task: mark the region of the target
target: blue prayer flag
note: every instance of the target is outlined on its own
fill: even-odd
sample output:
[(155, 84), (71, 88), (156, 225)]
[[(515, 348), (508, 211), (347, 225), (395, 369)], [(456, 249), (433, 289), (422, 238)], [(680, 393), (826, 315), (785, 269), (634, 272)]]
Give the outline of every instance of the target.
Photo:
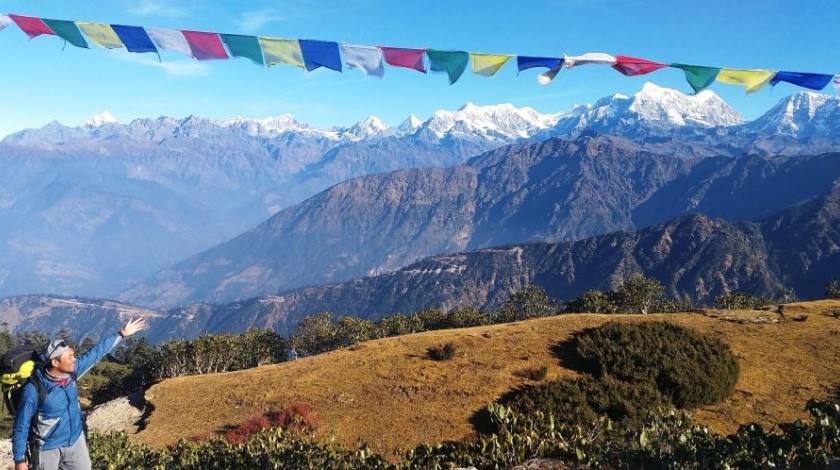
[(158, 51), (145, 29), (137, 26), (111, 25), (111, 27), (125, 46), (128, 51), (137, 53), (152, 52), (158, 53)]
[(774, 86), (782, 81), (806, 88), (817, 90), (821, 90), (831, 82), (833, 78), (833, 75), (823, 74), (780, 71), (771, 79), (770, 84)]
[(517, 62), (518, 70), (521, 71), (532, 68), (539, 67), (543, 67), (553, 69), (562, 64), (563, 59), (561, 58), (537, 57), (525, 56), (517, 56)]
[(342, 70), (342, 64), (339, 49), (339, 45), (335, 42), (302, 39), (298, 41), (304, 61), (305, 67), (309, 72), (320, 67), (324, 67), (341, 72)]

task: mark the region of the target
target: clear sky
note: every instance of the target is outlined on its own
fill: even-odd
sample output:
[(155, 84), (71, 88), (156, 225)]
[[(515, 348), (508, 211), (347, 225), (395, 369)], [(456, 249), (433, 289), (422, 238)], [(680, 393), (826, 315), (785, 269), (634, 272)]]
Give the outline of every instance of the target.
[[(66, 0), (0, 0), (0, 12), (54, 18), (296, 38), (324, 39), (353, 43), (551, 56), (598, 51), (642, 57), (660, 61), (747, 68), (764, 68), (840, 74), (840, 8), (836, 1), (804, 0), (707, 0), (702, 2), (669, 0), (437, 1), (367, 1), (359, 0), (286, 2), (282, 1)], [(437, 108), (455, 109), (467, 102), (482, 104), (510, 103), (531, 106), (542, 112), (556, 112), (615, 93), (634, 94), (646, 80), (690, 92), (679, 70), (665, 69), (643, 77), (628, 78), (607, 67), (591, 66), (565, 70), (548, 86), (538, 86), (535, 69), (518, 75), (512, 61), (494, 78), (473, 76), (468, 72), (452, 87), (443, 75), (386, 67), (385, 79), (369, 78), (352, 69), (340, 74), (323, 68), (309, 74), (288, 65), (264, 69), (244, 59), (198, 62), (176, 53), (164, 53), (161, 64), (153, 54), (130, 54), (121, 50), (62, 48), (63, 40), (41, 36), (30, 41), (14, 24), (0, 32), (0, 55), (2, 66), (0, 135), (55, 120), (74, 125), (107, 108), (122, 122), (139, 117), (196, 115), (217, 118), (234, 116), (263, 117), (287, 113), (316, 126), (348, 125), (373, 113), (394, 126), (412, 112), (425, 120)], [(748, 118), (754, 118), (796, 88), (784, 84), (746, 96), (742, 88), (717, 83), (711, 88)], [(829, 86), (825, 93), (838, 93)]]

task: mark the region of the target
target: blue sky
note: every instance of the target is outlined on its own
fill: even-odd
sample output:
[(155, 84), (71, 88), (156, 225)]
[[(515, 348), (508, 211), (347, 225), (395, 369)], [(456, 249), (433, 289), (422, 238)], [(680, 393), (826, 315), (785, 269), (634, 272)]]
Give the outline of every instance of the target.
[[(840, 73), (839, 37), (840, 11), (832, 1), (754, 0), (709, 0), (702, 2), (619, 0), (489, 1), (363, 1), (359, 0), (282, 2), (278, 1), (134, 0), (85, 1), (0, 0), (0, 12), (44, 17), (284, 37), (323, 39), (355, 43), (536, 55), (559, 55), (598, 51), (642, 57), (665, 62), (832, 73)], [(588, 66), (563, 71), (550, 86), (538, 86), (533, 69), (516, 76), (515, 64), (509, 63), (497, 76), (489, 79), (467, 73), (452, 87), (443, 76), (387, 67), (384, 80), (369, 78), (352, 69), (341, 74), (323, 69), (308, 73), (292, 67), (261, 68), (245, 60), (198, 62), (174, 53), (163, 53), (163, 64), (153, 55), (104, 50), (92, 45), (90, 50), (62, 47), (61, 39), (41, 36), (30, 41), (13, 25), (0, 32), (3, 83), (0, 87), (0, 135), (55, 120), (74, 125), (107, 108), (122, 122), (138, 117), (197, 115), (216, 118), (233, 116), (262, 117), (289, 113), (316, 126), (348, 125), (373, 113), (394, 126), (413, 113), (424, 119), (437, 109), (454, 109), (469, 101), (478, 104), (510, 103), (531, 106), (543, 112), (556, 112), (614, 93), (633, 94), (645, 81), (689, 91), (680, 71), (667, 68), (644, 77), (628, 78), (607, 67)], [(746, 96), (740, 87), (716, 84), (711, 88), (750, 119), (760, 114), (796, 88), (784, 84)]]

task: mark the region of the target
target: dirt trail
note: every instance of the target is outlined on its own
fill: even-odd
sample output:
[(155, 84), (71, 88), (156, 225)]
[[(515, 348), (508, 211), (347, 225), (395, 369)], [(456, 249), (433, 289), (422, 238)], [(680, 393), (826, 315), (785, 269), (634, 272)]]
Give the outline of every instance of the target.
[[(720, 337), (730, 344), (740, 361), (741, 375), (734, 396), (722, 403), (695, 411), (696, 418), (719, 432), (733, 432), (739, 424), (756, 421), (766, 425), (807, 417), (803, 407), (808, 398), (827, 398), (840, 378), (840, 320), (826, 314), (831, 310), (840, 310), (840, 301), (820, 301), (786, 306), (784, 318), (769, 312), (739, 312), (728, 320), (697, 314), (657, 315), (611, 315), (577, 314), (469, 329), (436, 331), (363, 343), (355, 347), (305, 359), (238, 372), (168, 379), (148, 390), (145, 397), (153, 406), (146, 428), (133, 438), (154, 446), (170, 445), (182, 438), (220, 430), (224, 425), (241, 422), (270, 408), (304, 402), (313, 407), (319, 422), (319, 433), (351, 446), (363, 441), (386, 456), (399, 448), (462, 438), (474, 432), (470, 417), (502, 394), (528, 381), (513, 374), (527, 367), (548, 365), (548, 379), (576, 376), (576, 372), (562, 367), (551, 346), (568, 339), (572, 333), (613, 320), (626, 321), (668, 320)], [(452, 341), (458, 346), (457, 358), (437, 363), (425, 358), (426, 347)], [(803, 314), (809, 315), (806, 321), (794, 321), (792, 317)], [(753, 323), (764, 318), (778, 323)]]

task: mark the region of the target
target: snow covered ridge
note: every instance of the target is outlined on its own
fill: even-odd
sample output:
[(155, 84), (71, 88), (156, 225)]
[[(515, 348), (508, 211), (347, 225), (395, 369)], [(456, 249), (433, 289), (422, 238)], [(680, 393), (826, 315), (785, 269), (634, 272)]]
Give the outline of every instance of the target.
[[(840, 135), (840, 103), (840, 97), (804, 92), (793, 94), (783, 99), (763, 116), (752, 122), (745, 122), (742, 116), (712, 91), (706, 90), (696, 95), (687, 95), (679, 91), (645, 83), (640, 91), (629, 97), (617, 94), (603, 98), (593, 104), (579, 105), (561, 113), (542, 113), (528, 107), (517, 107), (509, 103), (484, 106), (468, 103), (456, 110), (438, 110), (424, 121), (412, 114), (396, 127), (390, 127), (373, 115), (349, 127), (317, 128), (297, 120), (290, 114), (258, 119), (238, 117), (222, 120), (203, 119), (195, 116), (179, 119), (168, 117), (136, 119), (127, 124), (121, 124), (107, 111), (89, 118), (81, 128), (65, 127), (53, 122), (46, 127), (85, 130), (100, 138), (110, 127), (153, 129), (187, 134), (225, 129), (261, 137), (271, 138), (293, 133), (339, 143), (418, 135), (426, 139), (463, 138), (507, 142), (536, 137), (555, 136), (574, 137), (587, 129), (635, 138), (678, 130), (695, 130), (738, 127), (738, 132), (782, 134), (801, 138), (816, 135)], [(22, 131), (12, 136), (32, 131)]]

